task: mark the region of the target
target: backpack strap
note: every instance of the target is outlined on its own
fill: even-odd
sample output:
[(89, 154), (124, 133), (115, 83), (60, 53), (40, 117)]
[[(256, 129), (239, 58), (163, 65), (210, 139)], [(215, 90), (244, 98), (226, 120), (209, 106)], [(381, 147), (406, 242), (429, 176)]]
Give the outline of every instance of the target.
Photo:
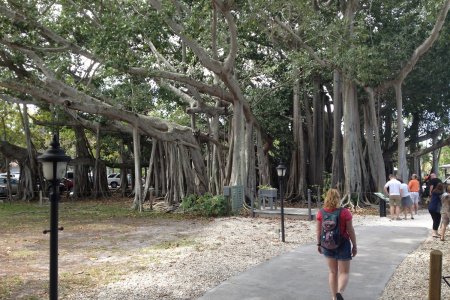
[(340, 206), (337, 210), (337, 225), (339, 228), (340, 224), (340, 216), (342, 208)]

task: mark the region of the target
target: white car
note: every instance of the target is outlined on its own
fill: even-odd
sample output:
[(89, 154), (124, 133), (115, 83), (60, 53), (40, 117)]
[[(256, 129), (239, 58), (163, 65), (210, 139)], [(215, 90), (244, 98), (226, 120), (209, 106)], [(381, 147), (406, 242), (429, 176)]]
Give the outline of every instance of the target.
[[(5, 177), (0, 177), (0, 197), (2, 198), (7, 196), (8, 192), (8, 185), (7, 178)], [(10, 181), (11, 188), (12, 194), (17, 194), (18, 190), (18, 181), (16, 178), (12, 178), (12, 176), (9, 181)]]
[(110, 185), (111, 187), (112, 188), (118, 188), (116, 187), (120, 186), (121, 179), (120, 178), (120, 173), (113, 173), (109, 175), (108, 175), (107, 179), (109, 187)]

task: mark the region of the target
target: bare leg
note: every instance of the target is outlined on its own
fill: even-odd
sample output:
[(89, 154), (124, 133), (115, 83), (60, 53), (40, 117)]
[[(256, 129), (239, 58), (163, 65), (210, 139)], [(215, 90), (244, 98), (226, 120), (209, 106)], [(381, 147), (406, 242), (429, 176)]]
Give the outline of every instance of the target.
[(348, 283), (349, 279), (350, 264), (350, 260), (345, 260), (347, 261), (338, 261), (338, 291), (339, 293), (343, 293)]
[(390, 212), (391, 220), (395, 220), (395, 207), (392, 205), (390, 205)]
[(327, 261), (329, 269), (329, 284), (330, 290), (333, 298), (334, 300), (338, 289), (338, 262), (336, 259), (328, 258), (327, 257)]
[(445, 234), (447, 226), (442, 225), (442, 228), (441, 241), (444, 241), (445, 239)]
[(401, 207), (397, 206), (395, 207), (396, 217), (398, 220), (399, 218), (400, 212), (400, 208)]

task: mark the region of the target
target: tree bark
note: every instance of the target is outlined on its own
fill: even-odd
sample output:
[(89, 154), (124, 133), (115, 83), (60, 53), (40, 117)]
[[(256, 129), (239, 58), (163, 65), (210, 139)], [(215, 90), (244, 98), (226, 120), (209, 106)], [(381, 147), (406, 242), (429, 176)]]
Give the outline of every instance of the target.
[(376, 192), (382, 192), (383, 190), (386, 179), (384, 162), (381, 147), (376, 109), (375, 100), (375, 95), (373, 89), (367, 88), (366, 90), (368, 94), (368, 100), (364, 107), (365, 133), (366, 145), (368, 152), (368, 159), (369, 163), (370, 171), (369, 173), (372, 179), (374, 184), (374, 188)]
[(398, 167), (397, 176), (403, 180), (407, 180), (409, 172), (406, 158), (405, 135), (404, 131), (403, 114), (403, 110), (402, 87), (402, 83), (397, 81), (394, 85), (395, 93), (396, 97), (397, 119), (398, 146), (397, 152), (398, 158)]
[(314, 171), (314, 175), (312, 184), (321, 186), (323, 182), (323, 177), (325, 158), (325, 147), (324, 124), (324, 104), (323, 99), (320, 92), (321, 86), (320, 78), (316, 75), (313, 80), (313, 133), (312, 138), (314, 146), (311, 150), (311, 158), (310, 162)]
[(343, 84), (344, 93), (343, 102), (344, 126), (343, 149), (344, 164), (345, 184), (345, 194), (350, 195), (353, 193), (361, 193), (362, 185), (361, 160), (361, 155), (362, 151), (360, 141), (360, 134), (359, 117), (358, 104), (356, 90), (356, 86), (354, 82), (345, 78)]
[(342, 74), (338, 71), (334, 69), (333, 76), (333, 103), (334, 111), (333, 126), (333, 138), (332, 153), (333, 157), (332, 164), (332, 177), (331, 182), (331, 186), (337, 188), (342, 191), (344, 186), (345, 178), (344, 179), (343, 149), (342, 124), (343, 109), (342, 88)]
[[(82, 163), (80, 164), (75, 164), (74, 169), (74, 177), (73, 198), (83, 198), (91, 196), (92, 192), (92, 184), (90, 178), (90, 165)], [(79, 126), (75, 126), (73, 129), (75, 134), (76, 158), (80, 159), (85, 159), (90, 162), (94, 162), (92, 154), (88, 146), (88, 142), (86, 138), (85, 133), (83, 128)], [(73, 164), (72, 160), (69, 164)]]
[[(38, 169), (37, 157), (37, 153), (33, 143), (32, 144), (32, 139), (29, 124), (28, 108), (27, 105), (23, 105), (23, 113), (20, 109), (20, 104), (19, 108), (22, 118), (22, 122), (24, 129), (27, 147), (28, 157), (27, 155), (26, 163), (29, 168), (29, 172), (26, 172), (26, 174), (20, 174), (25, 176), (20, 177), (21, 179), (19, 185), (17, 198), (24, 200), (29, 200), (34, 198), (35, 196), (36, 178), (39, 178), (43, 185), (43, 177), (40, 177), (41, 173)], [(9, 165), (7, 165), (8, 171), (9, 169)], [(9, 191), (12, 189), (9, 187)]]
[(141, 147), (139, 131), (137, 125), (133, 129), (133, 151), (135, 176), (134, 177), (134, 189), (135, 196), (133, 204), (133, 209), (138, 210), (142, 213), (143, 206), (142, 208), (143, 203), (142, 194), (142, 177), (141, 172), (140, 155)]
[(306, 169), (304, 145), (303, 118), (301, 110), (300, 95), (300, 84), (298, 79), (294, 81), (293, 90), (293, 133), (294, 147), (291, 156), (291, 160), (290, 171), (286, 189), (286, 198), (291, 198), (298, 197), (301, 199), (306, 199), (305, 195), (306, 187)]

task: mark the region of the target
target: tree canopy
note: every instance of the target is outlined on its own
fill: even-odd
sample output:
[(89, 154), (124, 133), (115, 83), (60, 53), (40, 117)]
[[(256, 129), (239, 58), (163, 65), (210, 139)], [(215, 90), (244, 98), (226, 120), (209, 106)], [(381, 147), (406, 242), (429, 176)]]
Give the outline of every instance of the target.
[[(347, 194), (378, 191), (388, 172), (397, 166), (403, 178), (410, 169), (417, 171), (412, 160), (407, 164), (406, 158), (421, 149), (424, 140), (445, 141), (449, 122), (448, 98), (449, 74), (448, 57), (450, 27), (447, 18), (450, 1), (319, 1), (162, 1), (95, 1), (2, 1), (0, 7), (0, 99), (11, 103), (34, 104), (39, 112), (31, 121), (31, 137), (37, 150), (45, 146), (39, 126), (61, 130), (72, 145), (74, 155), (97, 159), (96, 146), (103, 160), (120, 164), (139, 156), (140, 163), (148, 163), (152, 173), (149, 184), (156, 185), (175, 202), (190, 193), (221, 193), (224, 185), (244, 185), (247, 197), (253, 197), (259, 185), (271, 184), (273, 169), (280, 159), (290, 162), (289, 196), (302, 199), (307, 186), (324, 185), (329, 173), (333, 183)], [(15, 122), (4, 119), (4, 140), (27, 147), (25, 142), (12, 137)], [(12, 109), (2, 101), (2, 109)], [(76, 133), (75, 127), (81, 127), (85, 131)]]

